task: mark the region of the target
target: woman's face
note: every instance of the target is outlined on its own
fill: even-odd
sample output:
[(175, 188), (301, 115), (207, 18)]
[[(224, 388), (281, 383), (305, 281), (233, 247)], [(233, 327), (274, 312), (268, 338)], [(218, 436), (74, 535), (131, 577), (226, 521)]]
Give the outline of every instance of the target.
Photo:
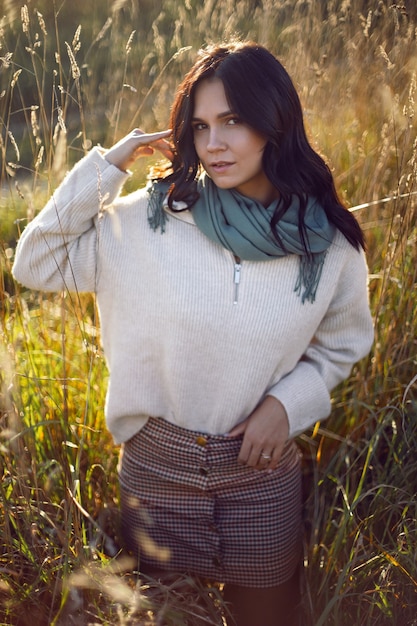
[(267, 207), (278, 195), (277, 191), (264, 173), (262, 162), (262, 157), (267, 140), (251, 127), (239, 120), (237, 114), (230, 110), (222, 81), (216, 78), (203, 80), (195, 89), (195, 103), (192, 122), (195, 148), (200, 161), (207, 173), (217, 186), (224, 189), (235, 189), (244, 195), (259, 201)]

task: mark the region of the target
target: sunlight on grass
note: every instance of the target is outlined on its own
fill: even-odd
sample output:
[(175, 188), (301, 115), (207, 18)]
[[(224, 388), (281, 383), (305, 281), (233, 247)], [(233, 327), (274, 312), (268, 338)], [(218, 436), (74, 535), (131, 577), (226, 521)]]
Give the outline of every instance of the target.
[[(107, 147), (136, 124), (150, 131), (165, 128), (175, 87), (201, 45), (238, 34), (266, 45), (283, 61), (299, 89), (312, 142), (331, 165), (340, 194), (349, 207), (370, 203), (356, 213), (367, 235), (371, 306), (375, 319), (375, 345), (369, 358), (356, 365), (349, 379), (335, 391), (332, 416), (299, 439), (304, 453), (305, 525), (303, 583), (303, 626), (413, 626), (417, 612), (416, 550), (417, 546), (417, 407), (416, 388), (417, 298), (416, 123), (415, 117), (417, 8), (410, 2), (400, 5), (360, 0), (325, 2), (228, 0), (140, 3), (122, 1), (61, 4), (33, 0), (20, 8), (14, 2), (3, 2), (0, 29), (0, 150), (2, 183), (0, 193), (0, 464), (0, 623), (21, 625), (154, 624), (181, 625), (222, 624), (222, 605), (218, 588), (198, 587), (188, 579), (163, 585), (142, 578), (122, 556), (118, 525), (117, 450), (104, 424), (104, 409), (107, 372), (101, 348), (94, 297), (64, 294), (46, 295), (30, 292), (13, 282), (11, 267), (17, 237), (73, 164), (96, 142)], [(134, 189), (146, 179), (146, 164), (138, 165), (126, 189)]]

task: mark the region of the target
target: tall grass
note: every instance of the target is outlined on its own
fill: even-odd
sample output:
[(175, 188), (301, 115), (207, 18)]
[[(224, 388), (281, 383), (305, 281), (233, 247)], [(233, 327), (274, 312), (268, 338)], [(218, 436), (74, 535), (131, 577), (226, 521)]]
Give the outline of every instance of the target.
[[(107, 146), (135, 124), (149, 130), (165, 128), (175, 87), (200, 45), (237, 34), (260, 41), (278, 55), (291, 73), (301, 95), (311, 139), (332, 167), (339, 192), (349, 207), (364, 204), (356, 213), (367, 235), (371, 304), (375, 319), (375, 343), (371, 356), (360, 363), (334, 395), (332, 417), (299, 439), (305, 457), (305, 528), (303, 582), (303, 626), (414, 625), (417, 612), (417, 546), (416, 375), (417, 309), (415, 305), (417, 278), (415, 87), (417, 9), (411, 1), (404, 6), (357, 0), (308, 1), (196, 0), (133, 3), (126, 0), (60, 3), (33, 0), (21, 8), (7, 0), (0, 4), (3, 16), (0, 29), (0, 154), (1, 158), (0, 239), (0, 423), (1, 427), (0, 540), (0, 624), (175, 624), (220, 623), (221, 604), (217, 588), (196, 588), (190, 580), (163, 586), (142, 579), (119, 554), (116, 469), (118, 453), (105, 427), (103, 413), (107, 371), (100, 345), (94, 298), (61, 294), (49, 296), (27, 291), (13, 282), (11, 271), (16, 237), (73, 163), (97, 141)], [(145, 165), (139, 164), (127, 189), (144, 182)]]

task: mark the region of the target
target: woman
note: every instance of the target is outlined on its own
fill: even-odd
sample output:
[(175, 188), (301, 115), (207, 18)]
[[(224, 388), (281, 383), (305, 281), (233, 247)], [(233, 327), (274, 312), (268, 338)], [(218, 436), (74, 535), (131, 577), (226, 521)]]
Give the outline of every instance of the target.
[[(122, 444), (120, 471), (122, 517), (127, 545), (139, 558), (142, 572), (183, 572), (224, 583), (224, 597), (230, 602), (235, 626), (289, 626), (295, 619), (301, 546), (301, 487), (300, 458), (294, 438), (330, 413), (330, 392), (371, 349), (373, 331), (367, 296), (367, 270), (363, 252), (363, 234), (353, 215), (340, 204), (329, 169), (307, 141), (298, 95), (285, 69), (265, 48), (253, 43), (234, 43), (204, 50), (180, 86), (171, 111), (171, 130), (150, 134), (135, 130), (106, 152), (95, 147), (65, 179), (41, 213), (27, 226), (18, 245), (13, 273), (19, 281), (35, 289), (97, 292), (103, 344), (111, 374), (106, 405), (107, 422), (116, 442)], [(146, 188), (122, 197), (118, 194), (135, 159), (159, 149), (173, 164)]]

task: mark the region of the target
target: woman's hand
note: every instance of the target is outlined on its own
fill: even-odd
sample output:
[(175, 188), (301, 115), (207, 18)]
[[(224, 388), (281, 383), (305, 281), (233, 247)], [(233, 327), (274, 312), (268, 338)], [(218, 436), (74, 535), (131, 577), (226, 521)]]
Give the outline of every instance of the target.
[(167, 159), (172, 160), (172, 151), (169, 142), (165, 139), (170, 136), (172, 131), (170, 130), (152, 133), (145, 133), (139, 129), (134, 129), (106, 152), (105, 158), (108, 162), (125, 171), (133, 164), (136, 159), (142, 156), (151, 156), (157, 149)]
[(280, 401), (271, 396), (267, 396), (261, 404), (242, 422), (229, 432), (229, 436), (244, 435), (242, 444), (238, 458), (238, 462), (259, 469), (274, 470), (277, 466), (289, 434), (289, 425), (286, 410)]

